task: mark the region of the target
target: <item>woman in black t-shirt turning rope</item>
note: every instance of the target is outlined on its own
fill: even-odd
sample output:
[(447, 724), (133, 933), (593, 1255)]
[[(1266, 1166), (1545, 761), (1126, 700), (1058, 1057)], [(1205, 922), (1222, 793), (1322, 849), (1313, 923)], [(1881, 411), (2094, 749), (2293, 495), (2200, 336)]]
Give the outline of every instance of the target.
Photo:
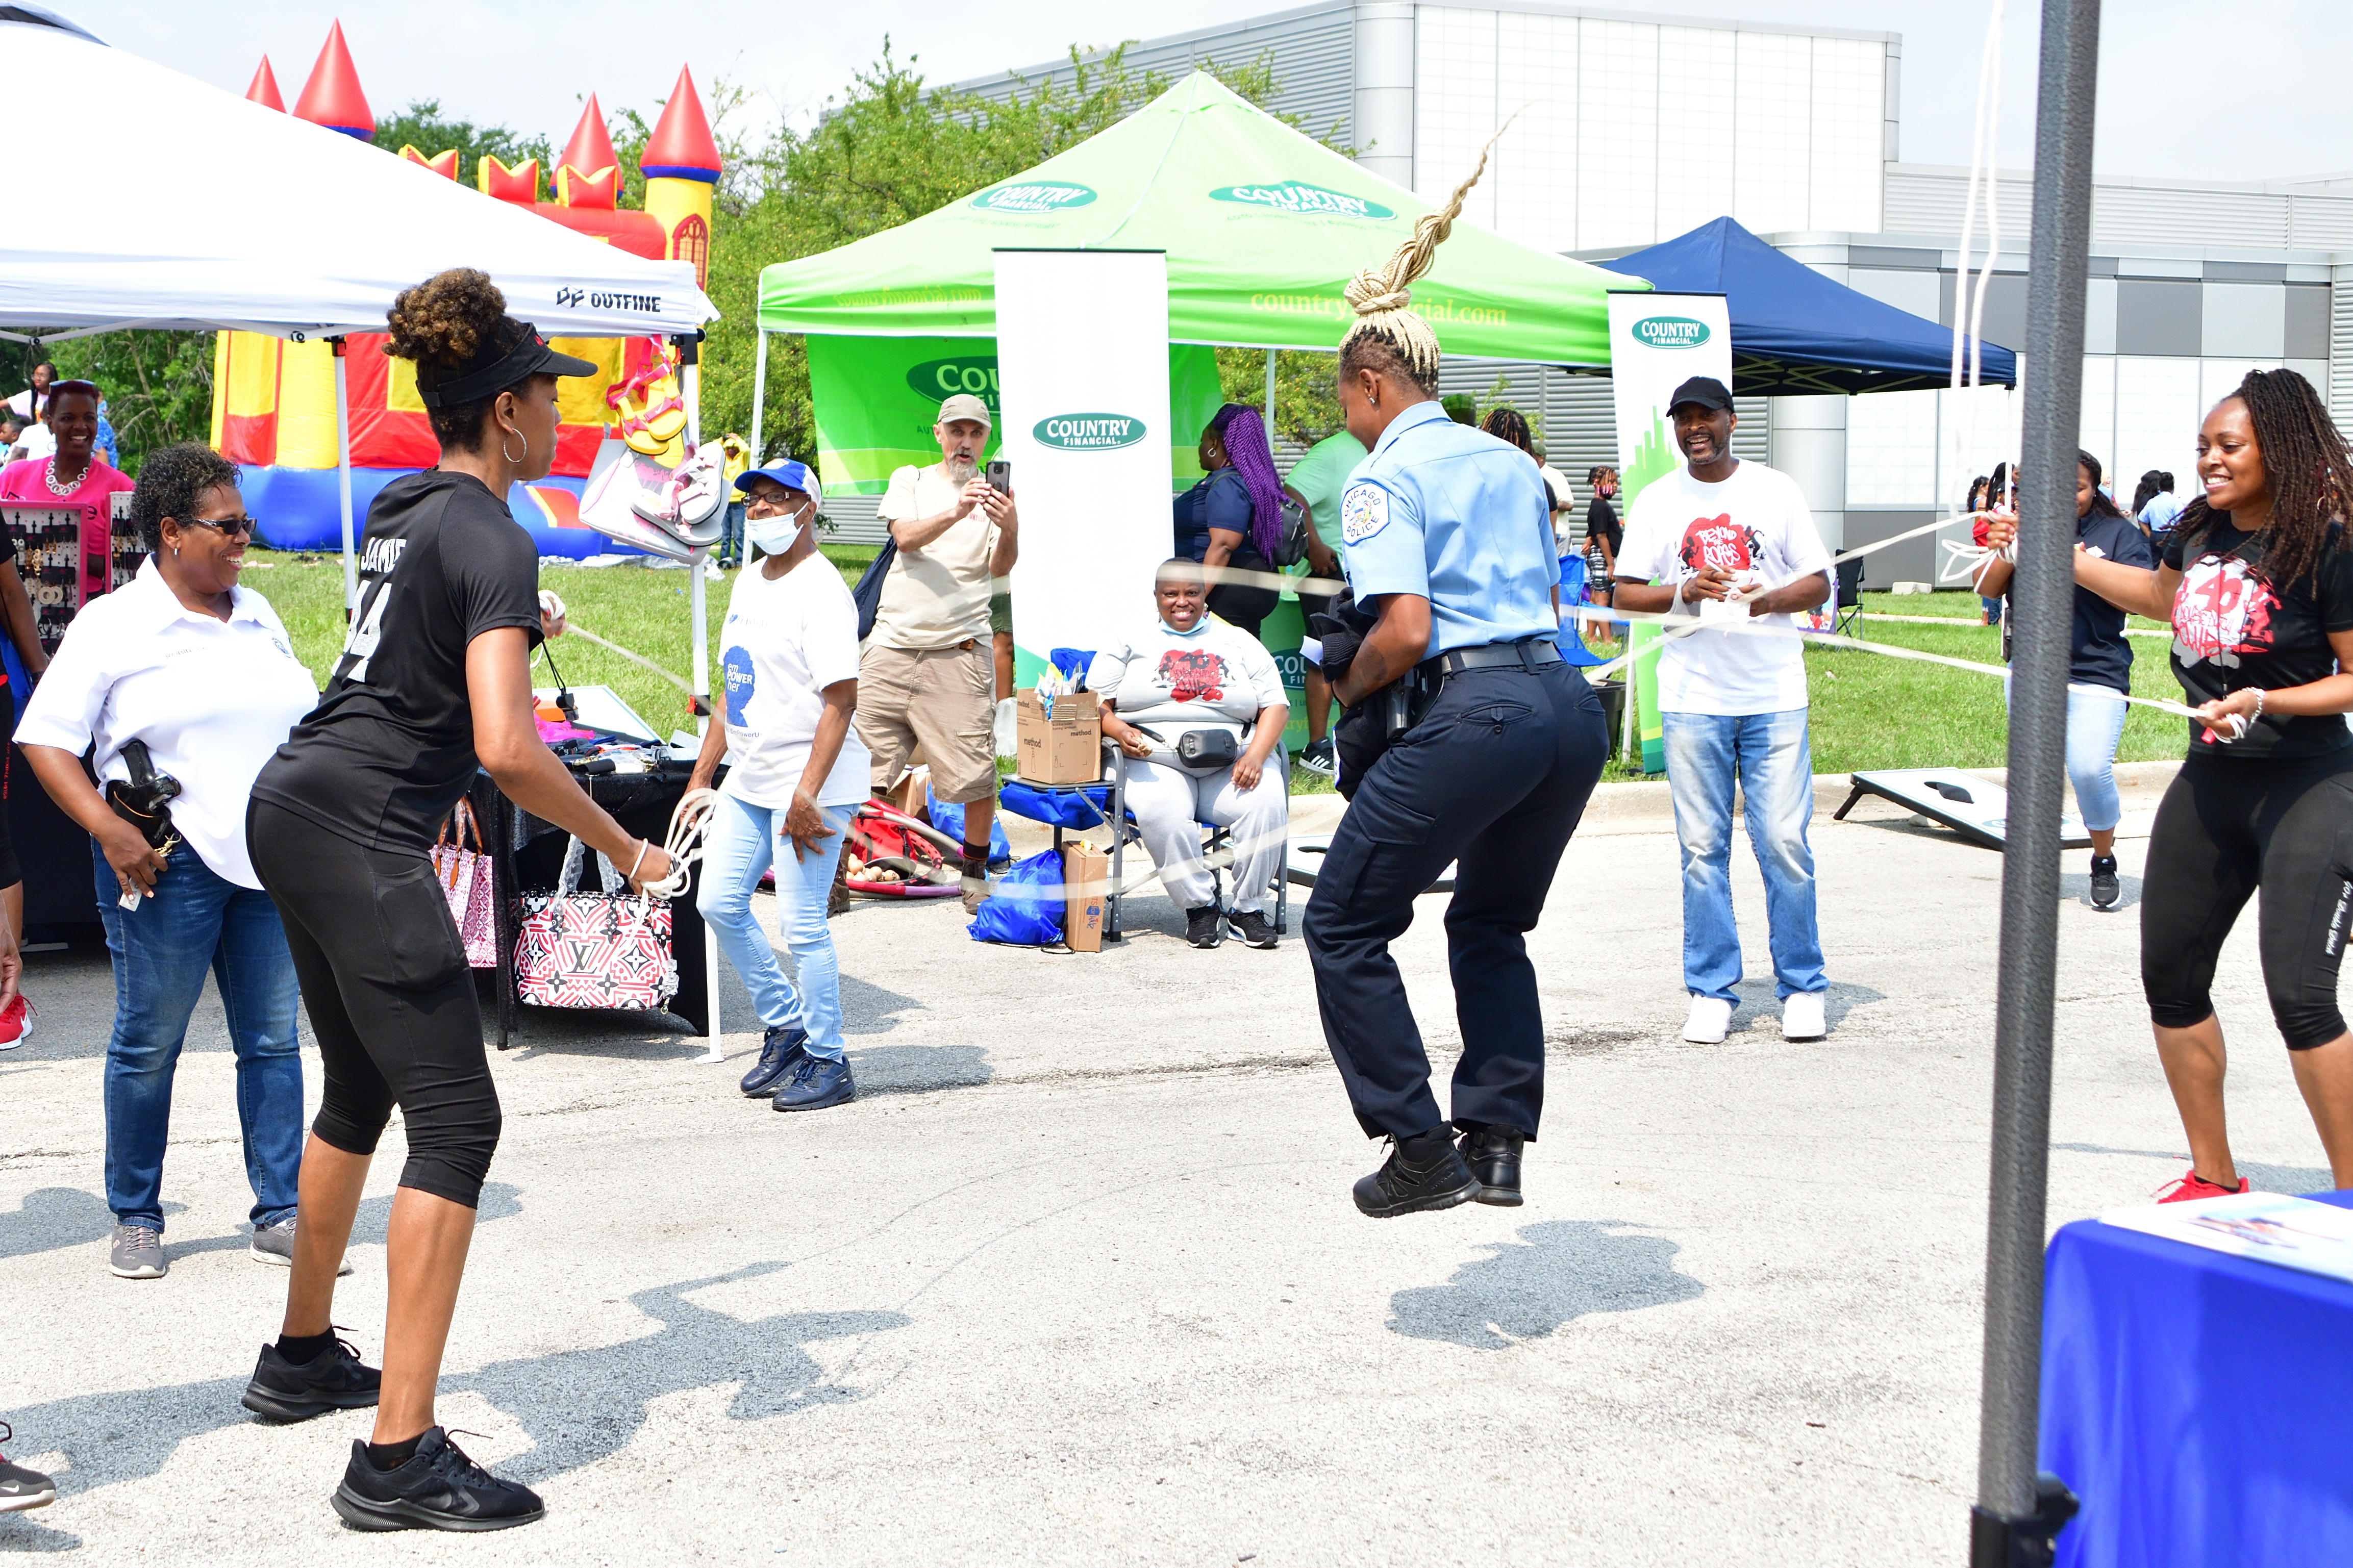
[[(532, 327), (505, 316), (503, 298), (480, 271), (453, 268), (402, 293), (390, 312), (390, 353), (410, 361), (441, 455), (439, 467), (389, 484), (370, 509), (350, 637), (321, 701), (263, 769), (254, 786), (246, 826), (254, 867), (279, 909), (323, 1065), (323, 1099), (302, 1160), (294, 1255), (282, 1336), (264, 1350), (242, 1403), (270, 1420), (296, 1421), (335, 1409), (377, 1405), (373, 1442), (356, 1443), (332, 1505), (358, 1529), (496, 1529), (538, 1519), (540, 1499), (472, 1464), (434, 1421), (435, 1389), (483, 1182), (501, 1127), (470, 967), (428, 856), (437, 829), (480, 766), (518, 807), (572, 832), (643, 885), (670, 873), (665, 852), (628, 835), (576, 785), (537, 733), (528, 659), (543, 634), (536, 546), (504, 505), (510, 486), (550, 471), (557, 426), (556, 377), (592, 374), (594, 365), (551, 351)], [(397, 1105), (408, 1149), (388, 1228), (385, 1341), (381, 1381), (330, 1326), (334, 1282), (377, 1140)]]
[(2353, 897), (2353, 736), (2342, 716), (2353, 709), (2353, 564), (2345, 522), (2353, 497), (2353, 458), (2312, 385), (2294, 371), (2253, 372), (2207, 416), (2197, 442), (2202, 494), (2188, 505), (2154, 573), (2076, 552), (2075, 581), (2120, 608), (2172, 623), (2174, 670), (2196, 711), (2188, 759), (2160, 804), (2149, 845), (2142, 905), (2142, 976), (2160, 1057), (2188, 1136), (2192, 1167), (2159, 1197), (2165, 1203), (2244, 1191), (2225, 1136), (2223, 1036), (2210, 994), (2221, 949), (2242, 908), (2261, 887), (2259, 954), (2272, 1008), (2339, 1188), (2353, 1187), (2353, 1037), (2337, 1004), (2337, 973)]

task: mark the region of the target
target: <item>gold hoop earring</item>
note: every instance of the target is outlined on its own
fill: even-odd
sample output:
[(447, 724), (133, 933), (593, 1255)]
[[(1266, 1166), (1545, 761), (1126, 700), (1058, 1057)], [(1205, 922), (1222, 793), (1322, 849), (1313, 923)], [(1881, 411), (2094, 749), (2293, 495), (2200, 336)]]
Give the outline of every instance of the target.
[[(529, 458), (528, 437), (522, 437), (524, 450), (521, 458), (509, 455), (505, 452), (506, 437), (502, 434), (501, 446), (501, 457), (510, 465), (519, 466)], [(513, 434), (521, 436), (521, 432), (517, 431)]]

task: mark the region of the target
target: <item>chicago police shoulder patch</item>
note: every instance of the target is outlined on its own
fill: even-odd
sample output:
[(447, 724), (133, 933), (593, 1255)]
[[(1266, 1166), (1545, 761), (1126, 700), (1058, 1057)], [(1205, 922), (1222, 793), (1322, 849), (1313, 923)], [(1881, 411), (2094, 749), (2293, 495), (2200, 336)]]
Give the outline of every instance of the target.
[(1342, 505), (1342, 535), (1345, 544), (1354, 547), (1375, 536), (1386, 527), (1389, 520), (1389, 495), (1385, 489), (1375, 483), (1360, 481), (1349, 486), (1344, 495)]

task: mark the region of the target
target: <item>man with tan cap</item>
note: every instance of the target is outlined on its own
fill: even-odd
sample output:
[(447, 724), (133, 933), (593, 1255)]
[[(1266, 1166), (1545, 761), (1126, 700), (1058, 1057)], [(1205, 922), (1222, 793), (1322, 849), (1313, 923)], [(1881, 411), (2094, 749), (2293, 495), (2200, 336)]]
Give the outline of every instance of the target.
[(992, 422), (983, 400), (967, 393), (945, 399), (934, 429), (943, 460), (928, 468), (902, 467), (893, 473), (877, 515), (889, 525), (898, 553), (885, 578), (875, 621), (861, 657), (855, 728), (872, 755), (871, 786), (879, 793), (896, 784), (919, 743), (930, 768), (932, 791), (942, 803), (965, 805), (962, 877), (965, 907), (975, 912), (987, 897), (986, 868), (997, 787), (992, 726), (996, 699), (990, 614), (991, 579), (1008, 575), (1018, 554), (1017, 512), (1011, 495), (995, 491), (979, 472)]

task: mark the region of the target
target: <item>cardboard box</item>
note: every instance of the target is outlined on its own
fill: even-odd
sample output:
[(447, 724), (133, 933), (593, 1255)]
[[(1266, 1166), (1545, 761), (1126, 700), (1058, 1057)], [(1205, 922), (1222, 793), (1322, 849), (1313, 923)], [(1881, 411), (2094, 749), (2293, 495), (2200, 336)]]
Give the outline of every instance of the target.
[(1065, 941), (1074, 952), (1099, 952), (1103, 944), (1106, 917), (1106, 901), (1111, 868), (1111, 855), (1082, 840), (1066, 842), (1064, 848), (1064, 879), (1066, 886)]
[(1090, 692), (1064, 693), (1052, 699), (1050, 718), (1046, 704), (1033, 689), (1017, 691), (1017, 776), (1031, 784), (1062, 785), (1094, 783), (1102, 776), (1100, 707), (1096, 693)]
[(926, 794), (929, 780), (928, 766), (919, 765), (908, 770), (882, 796), (888, 804), (909, 816), (929, 822)]

